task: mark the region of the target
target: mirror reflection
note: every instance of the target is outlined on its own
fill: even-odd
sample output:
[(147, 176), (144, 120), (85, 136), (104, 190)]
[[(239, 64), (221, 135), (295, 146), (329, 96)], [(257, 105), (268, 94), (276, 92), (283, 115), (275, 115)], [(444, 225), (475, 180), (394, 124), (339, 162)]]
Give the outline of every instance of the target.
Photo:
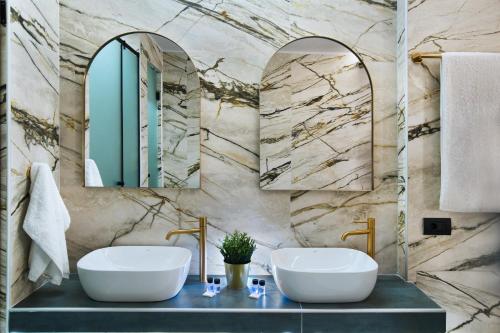
[(366, 67), (358, 56), (342, 44), (330, 39), (318, 37), (307, 37), (289, 43), (273, 55), (265, 68), (260, 87), (260, 185), (262, 189), (277, 190), (325, 190), (348, 191), (368, 191), (373, 189), (372, 154), (372, 109), (373, 101), (371, 81)]
[(152, 33), (132, 33), (115, 38), (100, 48), (91, 61), (86, 80), (85, 145), (85, 187), (200, 188), (200, 83), (194, 64), (184, 50), (167, 38)]

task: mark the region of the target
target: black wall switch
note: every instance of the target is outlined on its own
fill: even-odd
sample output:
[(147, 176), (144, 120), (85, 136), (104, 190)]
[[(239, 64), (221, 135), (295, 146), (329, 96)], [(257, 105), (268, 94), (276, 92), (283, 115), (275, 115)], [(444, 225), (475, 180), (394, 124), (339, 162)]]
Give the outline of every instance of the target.
[(424, 227), (424, 235), (451, 235), (451, 218), (425, 218), (423, 219)]

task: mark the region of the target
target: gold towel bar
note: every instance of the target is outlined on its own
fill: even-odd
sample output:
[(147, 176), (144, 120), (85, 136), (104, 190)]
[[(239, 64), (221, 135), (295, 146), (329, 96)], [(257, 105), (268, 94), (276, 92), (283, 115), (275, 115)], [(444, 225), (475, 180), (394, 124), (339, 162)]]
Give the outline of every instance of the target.
[(438, 52), (414, 52), (410, 54), (411, 60), (416, 63), (421, 63), (423, 60), (423, 58), (436, 58), (441, 59), (442, 57), (442, 53)]

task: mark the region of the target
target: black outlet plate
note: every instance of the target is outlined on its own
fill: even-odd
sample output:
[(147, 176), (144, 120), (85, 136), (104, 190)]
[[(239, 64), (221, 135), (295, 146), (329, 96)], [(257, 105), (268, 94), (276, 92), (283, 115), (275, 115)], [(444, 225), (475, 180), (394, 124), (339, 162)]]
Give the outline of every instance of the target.
[(451, 235), (451, 218), (425, 218), (423, 219), (424, 231), (424, 235)]
[(5, 0), (1, 0), (0, 3), (0, 21), (1, 25), (6, 26), (7, 20), (7, 7), (6, 2)]

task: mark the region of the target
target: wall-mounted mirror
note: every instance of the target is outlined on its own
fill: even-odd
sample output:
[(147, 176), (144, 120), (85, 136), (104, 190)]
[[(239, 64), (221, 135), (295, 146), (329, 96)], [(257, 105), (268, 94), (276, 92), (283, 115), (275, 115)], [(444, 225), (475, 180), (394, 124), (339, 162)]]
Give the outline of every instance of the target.
[(373, 189), (372, 154), (372, 120), (373, 98), (371, 80), (365, 65), (354, 52), (342, 44), (327, 38), (315, 37), (307, 37), (291, 42), (274, 54), (265, 68), (260, 87), (260, 185), (262, 189), (275, 190), (321, 190), (368, 191)]
[(184, 50), (167, 38), (152, 33), (132, 33), (117, 37), (102, 46), (93, 57), (88, 69), (86, 78), (85, 145), (84, 151), (85, 167), (85, 187), (96, 187), (200, 188), (200, 82), (194, 65)]

